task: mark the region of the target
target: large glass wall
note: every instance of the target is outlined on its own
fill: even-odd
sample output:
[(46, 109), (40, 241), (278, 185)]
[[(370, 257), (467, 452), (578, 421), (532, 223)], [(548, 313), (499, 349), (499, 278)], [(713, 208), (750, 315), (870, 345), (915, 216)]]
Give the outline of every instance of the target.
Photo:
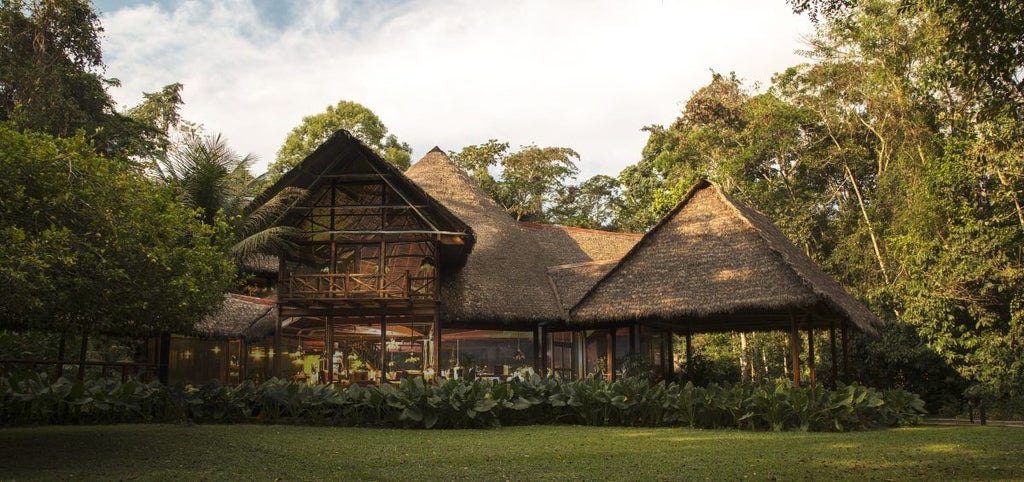
[(284, 367), (285, 376), (310, 383), (331, 383), (347, 386), (351, 384), (397, 382), (405, 378), (418, 377), (432, 378), (435, 374), (434, 345), (436, 338), (432, 322), (411, 321), (399, 318), (368, 323), (366, 318), (347, 319), (335, 316), (329, 323), (326, 317), (305, 317), (287, 320), (282, 346), (290, 350), (282, 353), (291, 360), (290, 367)]
[(195, 384), (204, 384), (214, 381), (224, 384), (235, 384), (241, 382), (241, 340), (215, 340), (176, 336), (171, 336), (168, 362), (168, 380), (172, 385), (179, 382)]
[(551, 373), (555, 376), (564, 379), (574, 379), (576, 375), (576, 353), (574, 344), (575, 332), (553, 332), (546, 334), (547, 342), (546, 364)]
[(441, 376), (445, 378), (479, 378), (506, 379), (532, 371), (534, 356), (533, 332), (464, 329), (454, 330), (445, 329), (442, 334), (441, 357)]

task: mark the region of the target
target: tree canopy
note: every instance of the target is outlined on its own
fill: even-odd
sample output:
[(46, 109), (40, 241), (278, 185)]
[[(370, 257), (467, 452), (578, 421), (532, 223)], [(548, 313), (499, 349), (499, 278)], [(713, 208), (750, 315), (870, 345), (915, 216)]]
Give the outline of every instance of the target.
[(356, 102), (340, 100), (335, 106), (328, 106), (325, 112), (304, 117), (301, 123), (290, 132), (277, 154), (275, 161), (269, 167), (269, 181), (273, 182), (286, 172), (295, 166), (324, 142), (335, 132), (342, 129), (346, 130), (369, 147), (379, 153), (383, 158), (404, 170), (409, 167), (412, 151), (408, 144), (399, 141), (396, 136), (390, 134), (382, 121), (373, 111)]
[[(568, 147), (539, 147), (535, 145), (525, 146), (514, 152), (509, 152), (509, 144), (492, 139), (483, 144), (467, 146), (457, 153), (450, 153), (451, 158), (458, 166), (467, 171), (494, 200), (518, 220), (544, 220), (546, 204), (550, 203), (560, 188), (579, 172), (576, 164), (580, 155)], [(499, 178), (492, 177), (491, 168), (500, 168)]]
[(51, 331), (145, 335), (161, 331), (187, 332), (195, 322), (221, 305), (223, 293), (233, 281), (234, 270), (217, 241), (222, 226), (203, 225), (193, 212), (177, 202), (175, 193), (134, 170), (127, 169), (99, 155), (82, 136), (58, 140), (42, 133), (22, 134), (5, 125), (0, 126), (0, 216), (0, 324), (6, 327), (42, 328)]

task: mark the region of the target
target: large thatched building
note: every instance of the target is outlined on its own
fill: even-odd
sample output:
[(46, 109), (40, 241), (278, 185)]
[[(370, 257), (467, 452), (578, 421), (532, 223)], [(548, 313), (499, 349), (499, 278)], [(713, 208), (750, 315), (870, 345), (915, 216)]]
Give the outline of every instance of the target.
[(787, 330), (793, 335), (794, 362), (799, 361), (795, 341), (798, 330), (826, 329), (874, 332), (882, 323), (785, 238), (763, 215), (733, 200), (714, 184), (701, 182), (649, 233), (639, 235), (516, 222), (436, 147), (403, 174), (347, 133), (339, 132), (264, 193), (264, 200), (289, 187), (307, 192), (277, 223), (303, 229), (298, 254), (277, 260), (261, 259), (253, 267), (268, 289), (263, 298), (229, 295), (221, 312), (198, 325), (199, 337), (173, 337), (168, 350), (171, 379), (210, 377), (212, 364), (223, 381), (275, 375), (326, 383), (380, 383), (410, 377), (504, 377), (526, 368), (571, 377), (601, 374), (612, 378), (629, 364), (643, 363), (662, 375), (673, 370), (672, 336), (704, 332)]

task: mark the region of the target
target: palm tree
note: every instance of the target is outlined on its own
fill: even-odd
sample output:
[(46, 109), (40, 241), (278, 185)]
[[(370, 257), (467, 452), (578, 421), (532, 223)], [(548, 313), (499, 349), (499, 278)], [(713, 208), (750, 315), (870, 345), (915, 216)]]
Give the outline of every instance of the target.
[(230, 228), (233, 236), (230, 252), (235, 261), (242, 264), (264, 255), (279, 255), (296, 252), (294, 240), (302, 231), (292, 226), (274, 226), (275, 223), (288, 208), (305, 195), (305, 191), (297, 188), (286, 188), (259, 206), (250, 206), (251, 202), (264, 186), (266, 174), (254, 177), (249, 171), (249, 166), (255, 161), (252, 155), (241, 156), (229, 147), (221, 134), (209, 135), (194, 132), (186, 135), (171, 152), (166, 160), (158, 163), (158, 176), (179, 191), (183, 202), (198, 210), (202, 220), (211, 225), (222, 219)]

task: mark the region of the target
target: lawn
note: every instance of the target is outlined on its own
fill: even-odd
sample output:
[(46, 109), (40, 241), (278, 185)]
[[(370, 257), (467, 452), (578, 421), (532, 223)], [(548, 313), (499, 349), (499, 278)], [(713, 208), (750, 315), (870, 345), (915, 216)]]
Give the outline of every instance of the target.
[(261, 425), (200, 426), (154, 425), (125, 425), (117, 426), (71, 426), (0, 429), (0, 479), (207, 480), (403, 480), (442, 479), (492, 480), (753, 479), (766, 480), (822, 479), (935, 479), (1024, 479), (1024, 429), (1013, 427), (924, 427), (840, 434), (808, 433), (757, 433), (737, 431), (707, 431), (670, 428), (647, 429), (550, 426), (511, 427), (494, 430), (409, 430)]

